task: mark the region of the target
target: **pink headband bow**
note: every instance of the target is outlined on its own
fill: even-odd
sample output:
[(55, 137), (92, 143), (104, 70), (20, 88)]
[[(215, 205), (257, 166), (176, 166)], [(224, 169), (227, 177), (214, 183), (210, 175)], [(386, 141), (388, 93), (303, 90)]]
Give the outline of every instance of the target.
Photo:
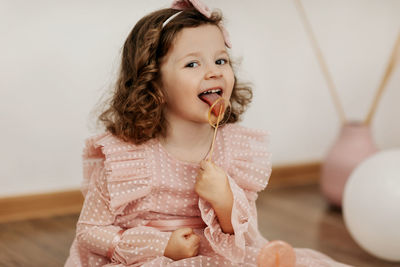
[[(210, 9), (202, 2), (199, 0), (174, 0), (171, 6), (172, 9), (180, 10), (184, 10), (189, 9), (193, 7), (207, 18), (210, 18), (212, 13)], [(223, 23), (219, 23), (219, 25), (218, 25), (222, 32), (225, 41), (225, 45), (229, 48), (233, 47), (232, 46), (230, 41), (228, 32), (222, 24)], [(169, 18), (163, 23), (163, 27), (176, 16), (181, 13), (179, 12)]]

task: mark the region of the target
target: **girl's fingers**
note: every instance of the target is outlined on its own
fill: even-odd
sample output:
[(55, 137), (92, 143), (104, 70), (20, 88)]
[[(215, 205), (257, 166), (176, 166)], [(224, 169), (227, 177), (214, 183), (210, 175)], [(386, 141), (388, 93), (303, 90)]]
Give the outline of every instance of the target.
[(193, 239), (196, 243), (199, 243), (200, 239), (200, 238), (197, 234), (193, 233), (192, 237)]
[(193, 256), (197, 256), (198, 255), (199, 247), (200, 246), (197, 246), (194, 251), (193, 254)]
[(205, 170), (213, 166), (213, 163), (208, 160), (202, 160), (200, 163), (200, 170)]
[(198, 245), (200, 241), (200, 237), (194, 233), (190, 235), (187, 239), (193, 246)]
[(203, 173), (198, 173), (198, 175), (196, 177), (196, 183), (201, 180), (201, 179), (203, 175)]
[(205, 170), (206, 166), (207, 160), (202, 160), (200, 163), (200, 170)]
[(186, 238), (192, 234), (193, 234), (193, 229), (188, 227), (184, 228), (181, 228), (180, 231), (180, 235), (186, 237)]

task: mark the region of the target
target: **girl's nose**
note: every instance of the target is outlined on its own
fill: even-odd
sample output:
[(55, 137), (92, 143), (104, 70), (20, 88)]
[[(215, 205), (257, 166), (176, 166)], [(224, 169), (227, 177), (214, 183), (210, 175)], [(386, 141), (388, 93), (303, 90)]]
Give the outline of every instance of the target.
[(205, 78), (208, 79), (213, 79), (222, 77), (222, 71), (217, 67), (219, 66), (214, 65), (213, 66), (209, 66), (207, 69), (207, 71), (205, 75)]

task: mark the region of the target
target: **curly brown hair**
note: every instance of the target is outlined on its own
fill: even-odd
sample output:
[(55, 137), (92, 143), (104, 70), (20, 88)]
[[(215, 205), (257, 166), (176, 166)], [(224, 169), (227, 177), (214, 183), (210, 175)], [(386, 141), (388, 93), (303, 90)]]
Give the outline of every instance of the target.
[[(139, 20), (130, 33), (125, 42), (122, 53), (122, 60), (118, 78), (113, 95), (107, 106), (99, 117), (99, 121), (104, 124), (107, 130), (116, 136), (126, 141), (140, 144), (159, 136), (166, 137), (167, 127), (167, 122), (163, 113), (165, 105), (165, 95), (160, 84), (160, 63), (169, 50), (176, 36), (185, 27), (196, 27), (206, 24), (218, 25), (222, 19), (222, 15), (214, 11), (209, 19), (194, 9), (189, 9), (182, 12), (163, 27), (163, 22), (179, 11), (169, 8), (155, 11)], [(236, 77), (231, 97), (231, 115), (226, 123), (233, 123), (238, 121), (240, 116), (246, 109), (252, 98), (252, 90), (248, 85), (238, 84)]]

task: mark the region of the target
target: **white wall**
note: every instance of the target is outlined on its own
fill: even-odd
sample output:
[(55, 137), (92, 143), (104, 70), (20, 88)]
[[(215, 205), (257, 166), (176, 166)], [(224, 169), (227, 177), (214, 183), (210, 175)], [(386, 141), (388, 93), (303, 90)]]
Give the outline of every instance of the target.
[[(163, 0), (139, 1), (129, 0), (121, 1), (90, 0), (86, 1), (60, 1), (40, 0), (34, 1), (0, 0), (0, 121), (1, 125), (0, 154), (0, 196), (63, 190), (79, 187), (81, 179), (81, 156), (84, 139), (95, 132), (89, 122), (94, 120), (89, 114), (104, 91), (112, 86), (119, 63), (119, 53), (126, 36), (139, 18), (157, 8), (169, 6), (170, 1)], [(241, 62), (240, 76), (254, 84), (255, 99), (245, 118), (244, 125), (267, 129), (271, 132), (271, 150), (273, 154), (273, 163), (278, 165), (321, 160), (338, 132), (340, 125), (322, 75), (292, 0), (245, 1), (235, 0), (207, 0), (208, 6), (222, 9), (232, 41), (234, 58)], [(348, 118), (360, 120), (364, 118), (385, 67), (400, 26), (400, 1), (396, 0), (322, 0), (302, 0), (305, 6), (335, 81)], [(395, 70), (384, 95), (372, 126), (373, 133), (380, 148), (400, 147), (400, 108), (398, 102), (400, 98), (400, 67)]]

